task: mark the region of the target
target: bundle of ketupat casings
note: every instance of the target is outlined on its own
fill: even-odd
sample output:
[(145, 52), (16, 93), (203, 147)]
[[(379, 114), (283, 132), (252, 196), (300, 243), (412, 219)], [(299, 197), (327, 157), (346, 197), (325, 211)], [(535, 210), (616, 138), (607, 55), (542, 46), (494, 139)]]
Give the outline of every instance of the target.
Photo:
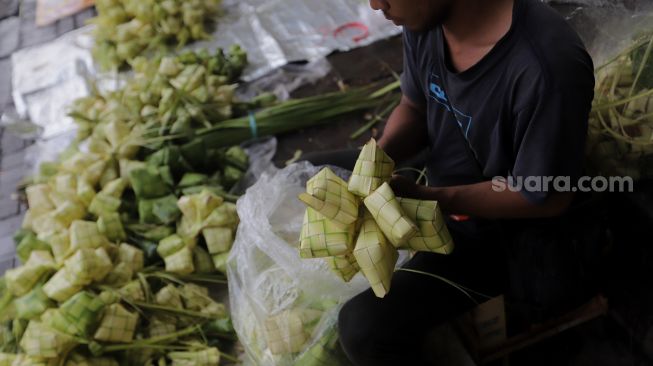
[(398, 250), (402, 249), (449, 254), (455, 247), (437, 202), (396, 197), (389, 184), (394, 170), (394, 161), (372, 140), (363, 147), (348, 183), (326, 167), (307, 182), (307, 192), (300, 194), (299, 199), (307, 205), (300, 237), (300, 257), (305, 258), (325, 258), (332, 270), (344, 280), (349, 282), (360, 270), (368, 280), (376, 296), (383, 297), (389, 292), (393, 272), (398, 259)]

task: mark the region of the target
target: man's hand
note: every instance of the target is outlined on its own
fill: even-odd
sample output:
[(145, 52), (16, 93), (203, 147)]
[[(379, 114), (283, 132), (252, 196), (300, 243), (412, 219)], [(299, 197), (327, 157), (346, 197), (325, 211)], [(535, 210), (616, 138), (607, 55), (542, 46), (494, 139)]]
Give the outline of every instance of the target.
[(393, 175), (393, 176), (389, 183), (394, 192), (397, 197), (419, 199), (424, 199), (425, 191), (428, 188), (425, 186), (419, 185), (410, 179), (405, 177), (401, 175)]
[(485, 182), (463, 186), (441, 187), (430, 187), (419, 185), (407, 178), (399, 175), (394, 175), (389, 183), (397, 197), (438, 201), (443, 212), (447, 212), (488, 219), (553, 217), (562, 214), (569, 206), (573, 197), (573, 193), (552, 193), (545, 203), (538, 205), (528, 202), (521, 193), (508, 191), (496, 192), (492, 190), (492, 182)]

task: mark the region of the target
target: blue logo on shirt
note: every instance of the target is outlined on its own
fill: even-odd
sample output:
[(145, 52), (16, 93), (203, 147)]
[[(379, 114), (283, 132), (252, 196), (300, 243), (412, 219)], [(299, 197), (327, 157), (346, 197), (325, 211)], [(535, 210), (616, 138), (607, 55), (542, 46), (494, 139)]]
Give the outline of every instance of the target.
[(429, 91), (430, 97), (438, 103), (445, 107), (446, 110), (452, 113), (458, 124), (462, 129), (465, 136), (467, 138), (473, 119), (472, 117), (463, 113), (454, 107), (450, 102), (444, 90), (440, 85), (441, 84), (440, 77), (435, 74), (431, 74), (430, 78)]

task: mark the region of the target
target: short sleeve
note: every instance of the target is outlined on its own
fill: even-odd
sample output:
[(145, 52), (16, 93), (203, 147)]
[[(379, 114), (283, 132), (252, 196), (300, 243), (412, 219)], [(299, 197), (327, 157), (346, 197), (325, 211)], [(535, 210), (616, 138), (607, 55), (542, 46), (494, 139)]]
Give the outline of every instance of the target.
[(404, 68), (400, 79), (402, 94), (413, 102), (419, 105), (423, 105), (426, 103), (426, 99), (423, 87), (418, 76), (420, 72), (419, 63), (419, 59), (416, 51), (417, 47), (417, 43), (415, 35), (405, 30), (403, 37)]
[(594, 78), (592, 74), (572, 77), (573, 83), (564, 83), (552, 89), (543, 84), (534, 95), (531, 102), (516, 114), (516, 146), (518, 146), (512, 177), (522, 184), (521, 192), (531, 203), (542, 204), (556, 190), (552, 180), (561, 176), (569, 181), (569, 187), (573, 188), (583, 173), (585, 157), (585, 146), (588, 129), (588, 120), (594, 92)]

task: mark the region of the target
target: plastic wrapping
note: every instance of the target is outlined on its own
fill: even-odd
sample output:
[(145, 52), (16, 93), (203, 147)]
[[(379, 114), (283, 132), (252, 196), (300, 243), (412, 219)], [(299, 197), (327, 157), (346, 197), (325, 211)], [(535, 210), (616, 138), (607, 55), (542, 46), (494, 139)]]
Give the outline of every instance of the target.
[[(247, 363), (258, 365), (293, 365), (300, 364), (318, 349), (332, 337), (340, 305), (369, 286), (362, 275), (358, 275), (347, 284), (331, 272), (324, 259), (302, 260), (298, 253), (298, 241), (305, 207), (297, 198), (298, 194), (305, 191), (305, 182), (320, 170), (305, 161), (288, 166), (284, 170), (268, 169), (237, 203), (241, 223), (228, 263), (230, 301), (234, 326), (247, 353)], [(317, 364), (337, 366), (341, 360), (331, 355)], [(333, 168), (337, 174), (345, 177), (349, 173)]]
[[(331, 0), (327, 2), (316, 0), (228, 0), (224, 2), (224, 15), (218, 21), (218, 25), (209, 40), (190, 44), (186, 49), (206, 48), (213, 50), (219, 47), (226, 48), (237, 43), (247, 51), (250, 64), (243, 76), (243, 81), (253, 81), (290, 62), (303, 60), (317, 61), (335, 50), (347, 51), (399, 33), (401, 29), (384, 19), (382, 14), (371, 9), (366, 1), (354, 0)], [(93, 27), (87, 26), (66, 34), (49, 43), (17, 51), (12, 56), (12, 77), (13, 97), (18, 113), (43, 129), (43, 138), (47, 139), (73, 128), (73, 122), (67, 115), (67, 107), (75, 99), (89, 94), (86, 77), (98, 78), (100, 87), (115, 88), (128, 74), (99, 74), (94, 66), (91, 54), (93, 39), (91, 35)], [(309, 81), (314, 78), (305, 72), (298, 76), (291, 70), (286, 74), (290, 79), (276, 79), (289, 84), (289, 88), (276, 90), (277, 94), (282, 97), (295, 87), (295, 83)], [(323, 63), (313, 65), (304, 71), (316, 71), (315, 78), (329, 71)]]

